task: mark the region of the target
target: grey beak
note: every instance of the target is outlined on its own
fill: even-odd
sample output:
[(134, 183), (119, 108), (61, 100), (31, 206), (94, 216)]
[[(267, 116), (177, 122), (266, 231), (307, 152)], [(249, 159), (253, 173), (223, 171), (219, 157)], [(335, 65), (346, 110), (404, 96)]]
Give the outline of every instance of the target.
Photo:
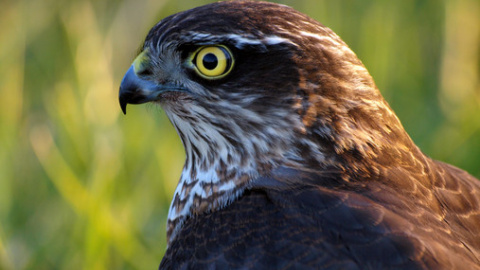
[(126, 110), (127, 104), (140, 104), (155, 100), (159, 93), (162, 92), (163, 86), (151, 81), (139, 78), (134, 70), (134, 64), (128, 70), (125, 75), (121, 83), (119, 93), (119, 98), (120, 106), (124, 114), (126, 114)]

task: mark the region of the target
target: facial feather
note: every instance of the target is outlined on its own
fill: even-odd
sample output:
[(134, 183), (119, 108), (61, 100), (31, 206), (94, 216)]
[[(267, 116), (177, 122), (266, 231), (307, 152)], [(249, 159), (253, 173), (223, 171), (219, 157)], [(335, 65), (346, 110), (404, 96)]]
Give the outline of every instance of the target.
[[(187, 156), (185, 165), (170, 208), (168, 234), (171, 241), (182, 222), (189, 216), (223, 207), (238, 196), (258, 177), (279, 166), (326, 168), (335, 168), (345, 173), (344, 180), (349, 180), (348, 172), (374, 174), (378, 171), (366, 164), (366, 160), (379, 159), (382, 148), (395, 144), (398, 149), (414, 147), (395, 115), (381, 96), (368, 72), (358, 58), (338, 36), (328, 28), (302, 14), (284, 6), (265, 3), (259, 6), (262, 10), (253, 10), (248, 1), (231, 4), (223, 2), (180, 13), (164, 19), (151, 30), (146, 39), (144, 47), (150, 53), (152, 74), (159, 84), (166, 82), (175, 84), (184, 91), (163, 93), (163, 98), (156, 100), (163, 108), (182, 139)], [(229, 74), (218, 79), (207, 79), (195, 73), (192, 54), (203, 46), (228, 46), (234, 60), (234, 66)]]

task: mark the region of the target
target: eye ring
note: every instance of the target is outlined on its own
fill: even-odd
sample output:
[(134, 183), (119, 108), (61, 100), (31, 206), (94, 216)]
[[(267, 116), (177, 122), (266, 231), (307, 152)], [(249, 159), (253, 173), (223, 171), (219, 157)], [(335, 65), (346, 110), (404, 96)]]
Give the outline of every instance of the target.
[(229, 74), (232, 69), (234, 64), (234, 60), (233, 56), (231, 52), (226, 46), (220, 45), (214, 45), (212, 46), (203, 46), (197, 49), (193, 54), (193, 58), (191, 61), (197, 74), (203, 78), (211, 80), (214, 80), (222, 78)]

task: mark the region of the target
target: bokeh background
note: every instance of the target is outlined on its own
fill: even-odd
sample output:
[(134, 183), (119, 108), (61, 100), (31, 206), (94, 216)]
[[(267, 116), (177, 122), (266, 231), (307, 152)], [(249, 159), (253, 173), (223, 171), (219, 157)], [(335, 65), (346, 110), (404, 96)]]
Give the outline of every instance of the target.
[[(128, 116), (122, 115), (117, 99), (119, 84), (151, 26), (167, 15), (212, 1), (124, 0), (74, 0), (66, 1), (44, 0), (2, 0), (0, 4), (0, 269), (156, 269), (165, 251), (165, 226), (168, 207), (183, 165), (184, 155), (181, 143), (161, 109), (153, 105), (129, 106)], [(329, 26), (345, 40), (369, 69), (381, 91), (399, 116), (408, 132), (424, 152), (433, 157), (456, 165), (480, 178), (480, 0), (404, 0), (400, 1), (360, 0), (279, 1), (290, 5)]]

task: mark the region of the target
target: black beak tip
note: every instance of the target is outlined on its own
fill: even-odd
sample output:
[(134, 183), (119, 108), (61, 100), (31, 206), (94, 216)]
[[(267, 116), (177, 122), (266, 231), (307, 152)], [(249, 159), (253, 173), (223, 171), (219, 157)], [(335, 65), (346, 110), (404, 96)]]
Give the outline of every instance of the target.
[(120, 106), (124, 115), (126, 115), (127, 104), (129, 104), (121, 97), (119, 97), (119, 100)]

